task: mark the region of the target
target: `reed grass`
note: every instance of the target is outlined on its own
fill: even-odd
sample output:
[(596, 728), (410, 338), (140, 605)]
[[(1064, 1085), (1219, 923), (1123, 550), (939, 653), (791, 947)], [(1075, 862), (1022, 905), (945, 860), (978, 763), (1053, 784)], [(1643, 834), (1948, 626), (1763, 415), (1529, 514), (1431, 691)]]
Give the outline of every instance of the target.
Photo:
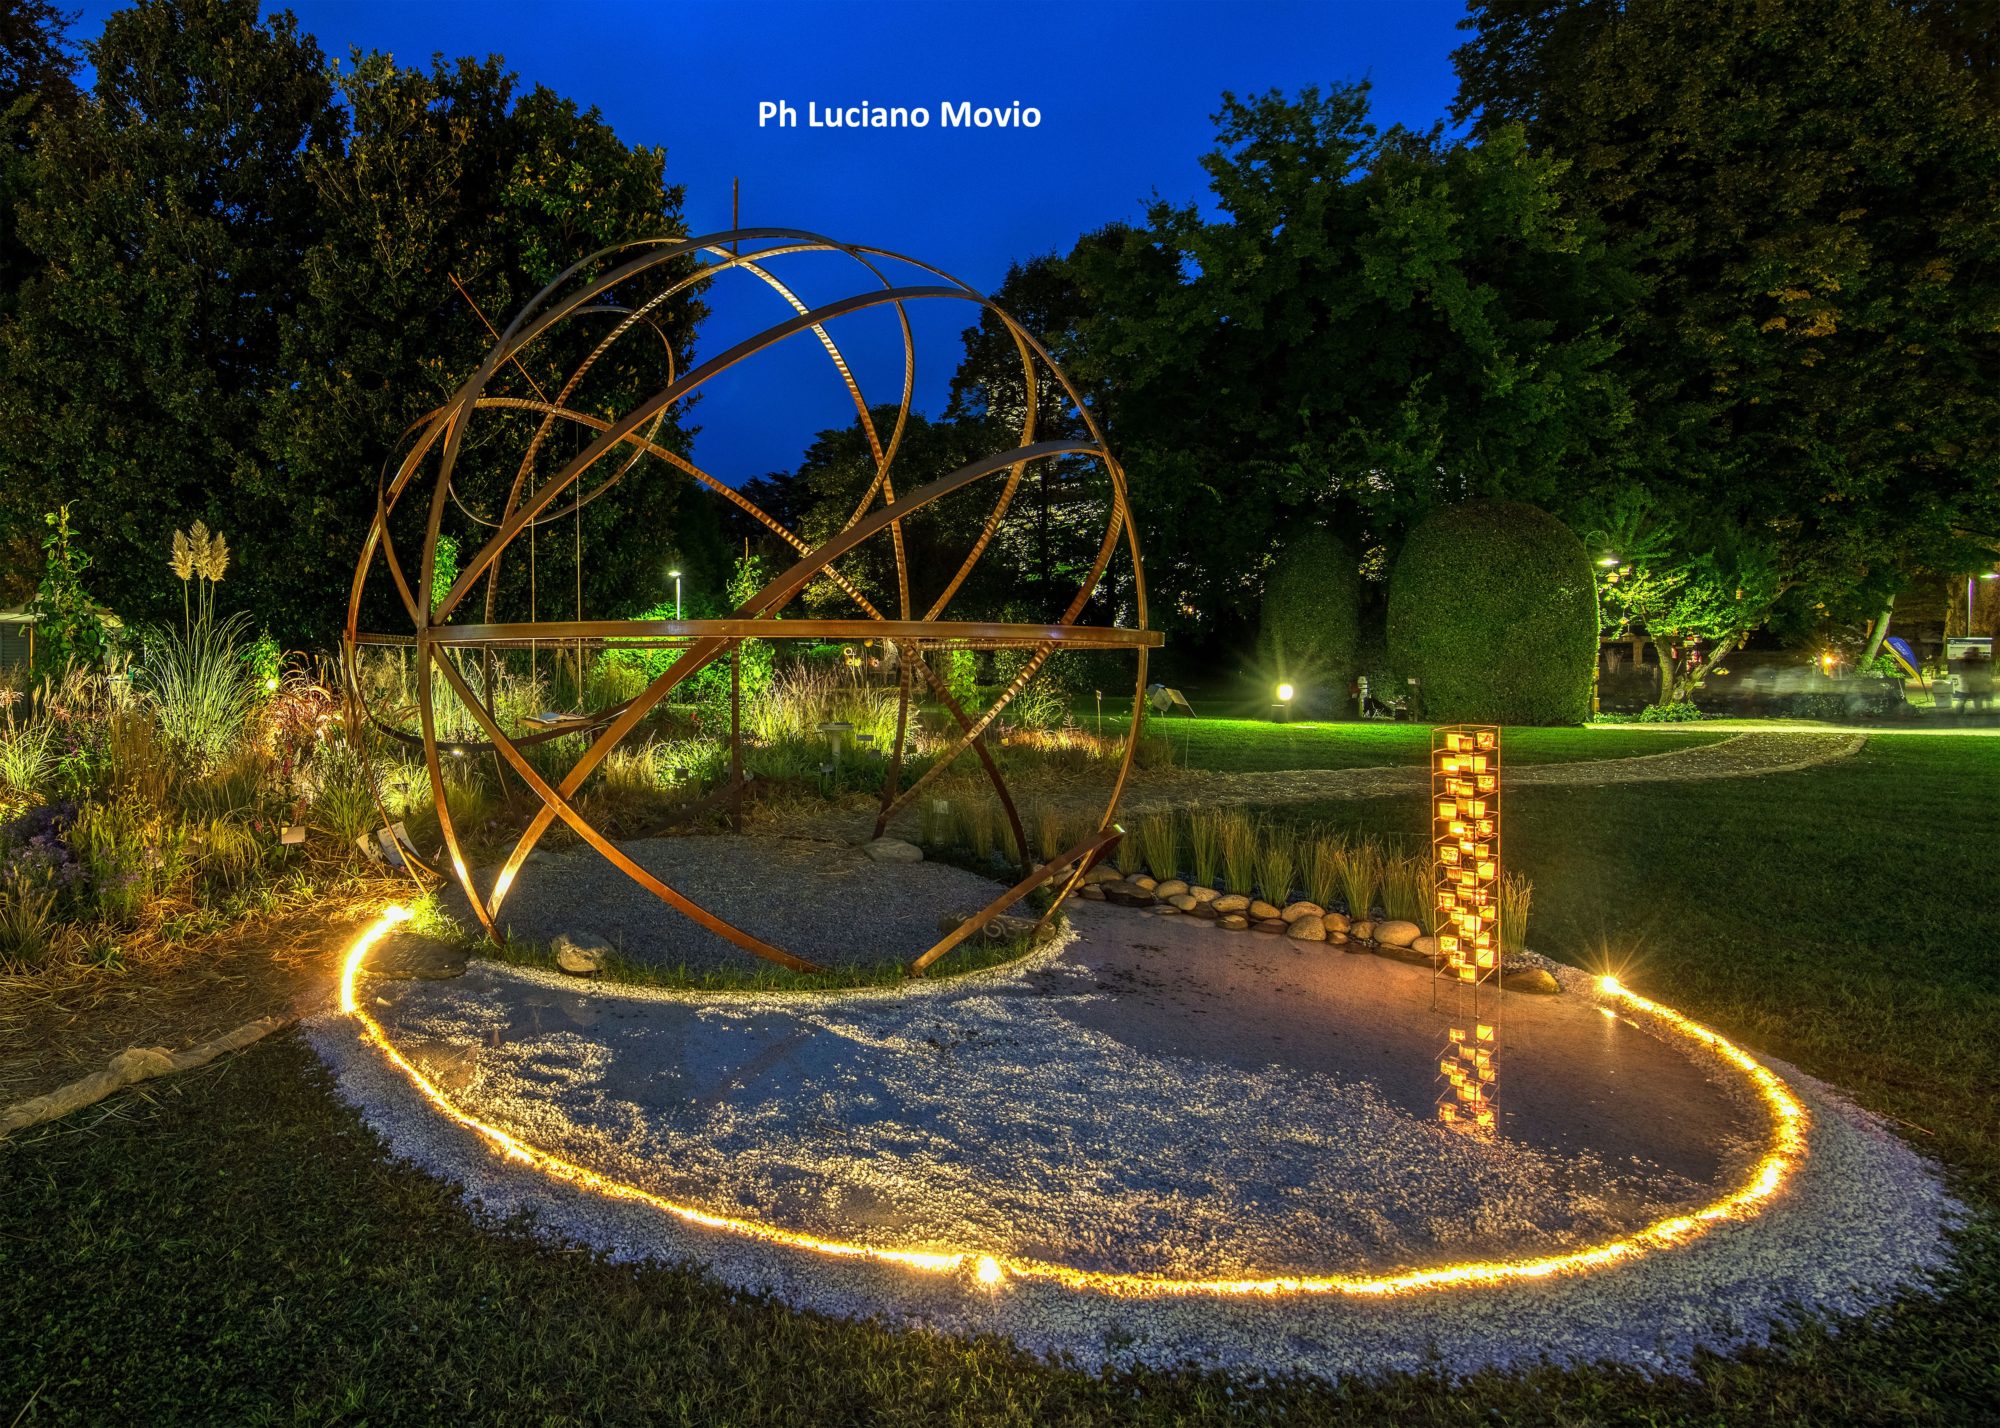
[(1517, 956), (1525, 951), (1526, 933), (1532, 903), (1533, 885), (1528, 878), (1512, 875), (1503, 875), (1499, 890), (1499, 941), (1503, 956)]
[(1274, 825), (1267, 828), (1260, 842), (1256, 865), (1258, 890), (1266, 901), (1281, 907), (1288, 903), (1297, 870), (1296, 835), (1292, 828)]
[(1191, 876), (1196, 886), (1215, 887), (1221, 870), (1222, 824), (1220, 815), (1206, 811), (1193, 811), (1189, 818), (1189, 841)]
[(1232, 812), (1221, 815), (1221, 853), (1229, 892), (1248, 895), (1256, 884), (1256, 866), (1259, 842), (1257, 825), (1248, 815)]
[(1380, 847), (1371, 839), (1364, 838), (1348, 849), (1341, 869), (1340, 886), (1348, 915), (1357, 922), (1369, 918), (1373, 910), (1376, 893), (1381, 881), (1383, 858)]
[(995, 842), (994, 817), (995, 807), (990, 800), (974, 798), (960, 803), (957, 807), (963, 843), (982, 861), (990, 859)]
[(1322, 907), (1330, 907), (1340, 894), (1348, 850), (1345, 837), (1323, 836), (1312, 841), (1302, 869), (1302, 880), (1306, 897)]
[(1407, 855), (1389, 859), (1383, 865), (1381, 883), (1382, 906), (1388, 917), (1427, 926), (1430, 920), (1432, 883), (1429, 862), (1426, 857)]
[(1172, 811), (1147, 814), (1137, 822), (1136, 836), (1150, 875), (1160, 882), (1178, 878), (1180, 870), (1180, 840), (1178, 820)]
[(1067, 824), (1061, 809), (1057, 804), (1044, 802), (1035, 808), (1033, 818), (1034, 834), (1040, 859), (1044, 864), (1052, 861), (1062, 853), (1067, 845)]

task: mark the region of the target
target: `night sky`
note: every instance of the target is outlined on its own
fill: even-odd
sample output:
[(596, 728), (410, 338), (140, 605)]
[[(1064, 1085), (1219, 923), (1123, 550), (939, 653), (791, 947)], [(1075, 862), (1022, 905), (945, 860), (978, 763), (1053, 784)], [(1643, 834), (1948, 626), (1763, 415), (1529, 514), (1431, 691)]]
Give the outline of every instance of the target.
[[(1152, 195), (1183, 203), (1206, 197), (1199, 156), (1211, 146), (1217, 95), (1363, 79), (1373, 82), (1376, 122), (1425, 127), (1444, 117), (1455, 85), (1449, 61), (1463, 7), (1455, 0), (1378, 3), (983, 4), (861, 3), (653, 4), (303, 0), (291, 7), (330, 56), (374, 48), (416, 65), (432, 54), (501, 53), (520, 78), (597, 107), (625, 141), (666, 147), (668, 181), (686, 186), (685, 219), (697, 235), (729, 227), (732, 178), (741, 178), (745, 226), (789, 226), (908, 253), (990, 291), (1014, 261), (1068, 248), (1079, 234), (1115, 220), (1138, 220)], [(697, 460), (731, 482), (793, 466), (816, 430), (852, 421), (851, 407), (810, 337), (710, 391), (698, 408)], [(912, 313), (919, 346), (918, 407), (939, 410), (972, 309), (934, 303)], [(892, 325), (859, 315), (834, 328), (872, 400), (894, 400), (902, 369)], [(928, 106), (928, 130), (808, 130), (807, 101)], [(941, 101), (1038, 107), (1044, 118), (1036, 129), (941, 129), (936, 115)], [(785, 314), (748, 285), (711, 294), (717, 315), (703, 348)], [(758, 127), (759, 100), (786, 100), (800, 111), (800, 128)], [(90, 0), (73, 34), (92, 38), (116, 4)], [(801, 285), (809, 302), (845, 295), (821, 281)]]

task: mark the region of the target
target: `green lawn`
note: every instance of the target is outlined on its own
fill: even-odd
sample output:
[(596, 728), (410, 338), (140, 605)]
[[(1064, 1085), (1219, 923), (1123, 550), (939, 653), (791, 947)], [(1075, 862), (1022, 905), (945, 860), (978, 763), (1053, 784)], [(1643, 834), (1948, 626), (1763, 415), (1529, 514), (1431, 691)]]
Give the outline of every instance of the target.
[[(1943, 1294), (1828, 1331), (1808, 1325), (1775, 1350), (1701, 1364), (1695, 1380), (1652, 1381), (1621, 1369), (1482, 1376), (1456, 1388), (1426, 1376), (1349, 1386), (1241, 1385), (1189, 1373), (1097, 1376), (1031, 1362), (1009, 1348), (831, 1321), (729, 1293), (686, 1268), (612, 1266), (586, 1253), (541, 1246), (515, 1226), (486, 1226), (425, 1175), (392, 1164), (293, 1037), (0, 1147), (0, 1423), (82, 1422), (615, 1422), (819, 1424), (1345, 1423), (1950, 1424), (1992, 1421), (2000, 1386), (2000, 1115), (1992, 1089), (2000, 1080), (1999, 740), (1880, 738), (1846, 764), (1748, 782), (1520, 790), (1506, 808), (1506, 858), (1536, 880), (1531, 945), (1591, 967), (1605, 967), (1757, 1048), (1795, 1061), (1908, 1124), (1911, 1140), (1943, 1158), (1980, 1213)], [(1279, 812), (1383, 832), (1416, 833), (1424, 815), (1415, 800), (1387, 799)]]
[[(1225, 771), (1358, 768), (1401, 764), (1422, 765), (1428, 757), (1430, 726), (1404, 723), (1354, 722), (1275, 724), (1267, 720), (1207, 718), (1159, 718), (1148, 727), (1170, 738), (1177, 763), (1187, 767)], [(1531, 764), (1618, 758), (1671, 751), (1720, 741), (1741, 730), (1725, 732), (1680, 727), (1656, 729), (1542, 728), (1507, 728), (1502, 744), (1509, 763)]]

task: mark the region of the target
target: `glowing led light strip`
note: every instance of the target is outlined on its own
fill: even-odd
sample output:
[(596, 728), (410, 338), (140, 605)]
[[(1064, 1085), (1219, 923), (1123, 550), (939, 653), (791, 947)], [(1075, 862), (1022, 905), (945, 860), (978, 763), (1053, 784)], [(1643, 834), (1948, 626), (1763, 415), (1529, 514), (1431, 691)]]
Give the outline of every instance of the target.
[(392, 927), (410, 919), (408, 907), (390, 907), (353, 944), (344, 962), (340, 982), (340, 1010), (359, 1021), (368, 1040), (447, 1118), (480, 1136), (503, 1158), (615, 1200), (639, 1203), (692, 1224), (791, 1248), (897, 1265), (933, 1273), (965, 1273), (972, 1282), (992, 1290), (1011, 1278), (1050, 1281), (1065, 1287), (1120, 1296), (1338, 1294), (1364, 1297), (1541, 1279), (1605, 1268), (1686, 1243), (1723, 1221), (1751, 1218), (1806, 1155), (1807, 1112), (1775, 1074), (1718, 1034), (1606, 977), (1598, 985), (1604, 994), (1703, 1045), (1745, 1073), (1773, 1118), (1773, 1144), (1741, 1188), (1697, 1211), (1663, 1219), (1619, 1240), (1540, 1258), (1470, 1262), (1379, 1276), (1324, 1275), (1202, 1280), (1079, 1269), (1052, 1262), (965, 1250), (896, 1248), (822, 1238), (763, 1222), (721, 1216), (673, 1201), (543, 1151), (457, 1107), (396, 1047), (354, 994), (357, 976), (374, 945)]

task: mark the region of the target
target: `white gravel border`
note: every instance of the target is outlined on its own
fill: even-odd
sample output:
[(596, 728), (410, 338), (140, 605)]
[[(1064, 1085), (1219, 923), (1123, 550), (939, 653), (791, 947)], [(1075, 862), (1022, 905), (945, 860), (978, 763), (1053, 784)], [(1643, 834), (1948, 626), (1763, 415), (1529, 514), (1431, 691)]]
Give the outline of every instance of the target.
[[(1471, 1374), (1485, 1369), (1612, 1360), (1656, 1372), (1685, 1372), (1698, 1348), (1721, 1352), (1768, 1341), (1774, 1328), (1802, 1313), (1853, 1314), (1927, 1282), (1949, 1262), (1948, 1232), (1963, 1214), (1932, 1165), (1838, 1091), (1779, 1063), (1768, 1062), (1812, 1113), (1808, 1158), (1757, 1218), (1720, 1224), (1699, 1239), (1617, 1269), (1529, 1284), (1447, 1290), (1365, 1300), (1339, 1296), (1119, 1298), (1015, 1279), (989, 1290), (969, 1278), (825, 1256), (695, 1226), (640, 1205), (615, 1202), (504, 1161), (479, 1136), (442, 1118), (348, 1019), (331, 1010), (308, 1021), (306, 1034), (353, 1103), (396, 1155), (461, 1186), (467, 1198), (502, 1216), (525, 1213), (552, 1239), (583, 1243), (622, 1260), (694, 1261), (731, 1288), (769, 1294), (794, 1307), (849, 1317), (875, 1317), (952, 1334), (998, 1333), (1035, 1353), (1094, 1367), (1198, 1365), (1258, 1378), (1296, 1374), (1330, 1379), (1395, 1371)], [(1060, 942), (1016, 963), (945, 982), (796, 994), (814, 1000), (944, 995), (976, 979), (1012, 978), (1060, 953)], [(641, 1000), (759, 999), (770, 995), (604, 987), (604, 995)], [(516, 968), (511, 975), (575, 990), (575, 982)], [(1589, 996), (1591, 978), (1563, 967), (1571, 992)]]

